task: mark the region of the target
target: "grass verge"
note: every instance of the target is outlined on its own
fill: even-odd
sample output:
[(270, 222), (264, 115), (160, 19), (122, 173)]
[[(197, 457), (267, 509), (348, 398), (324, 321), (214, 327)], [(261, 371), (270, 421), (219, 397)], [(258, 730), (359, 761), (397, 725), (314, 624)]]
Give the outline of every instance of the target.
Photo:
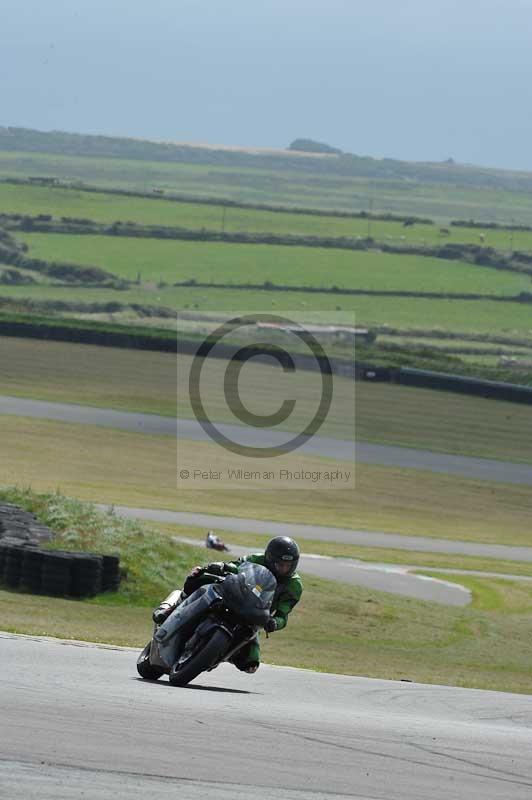
[[(512, 545), (531, 545), (532, 503), (530, 487), (495, 483), (409, 469), (357, 465), (355, 490), (316, 490), (312, 488), (287, 490), (248, 489), (244, 481), (230, 489), (215, 489), (210, 484), (200, 489), (176, 490), (176, 443), (171, 437), (123, 432), (90, 425), (77, 425), (9, 416), (2, 418), (2, 461), (0, 465), (0, 484), (32, 485), (37, 491), (52, 491), (59, 487), (65, 494), (96, 502), (274, 520), (401, 533), (414, 535)], [(228, 466), (219, 446), (201, 442), (180, 442), (180, 461), (192, 468), (205, 465), (222, 470)], [(299, 458), (292, 466), (305, 469), (326, 468), (330, 462), (326, 459)]]
[(423, 570), (415, 570), (417, 574), (457, 583), (469, 589), (472, 595), (472, 608), (485, 612), (490, 612), (501, 615), (513, 615), (517, 616), (532, 613), (532, 583), (514, 581), (507, 579), (456, 574), (431, 572), (424, 573)]

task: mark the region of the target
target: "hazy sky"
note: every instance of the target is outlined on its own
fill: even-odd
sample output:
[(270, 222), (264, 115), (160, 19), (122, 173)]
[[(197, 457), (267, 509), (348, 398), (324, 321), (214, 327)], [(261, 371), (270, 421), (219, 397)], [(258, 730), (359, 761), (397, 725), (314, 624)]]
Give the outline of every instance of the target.
[(326, 0), (13, 0), (0, 0), (0, 125), (216, 143), (282, 147), (298, 136), (323, 140), (357, 154), (417, 160), (442, 160), (452, 156), (458, 161), (532, 170), (532, 0)]

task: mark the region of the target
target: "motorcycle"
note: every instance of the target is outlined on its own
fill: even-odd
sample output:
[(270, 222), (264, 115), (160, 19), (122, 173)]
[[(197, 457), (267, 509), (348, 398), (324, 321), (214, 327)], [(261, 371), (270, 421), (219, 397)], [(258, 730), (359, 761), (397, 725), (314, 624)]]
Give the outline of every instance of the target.
[(245, 561), (238, 569), (238, 573), (225, 576), (204, 576), (212, 582), (202, 586), (179, 603), (175, 609), (161, 625), (155, 625), (153, 636), (141, 653), (137, 661), (137, 671), (143, 679), (156, 680), (166, 673), (172, 686), (184, 686), (203, 672), (214, 670), (220, 663), (232, 660), (241, 648), (253, 640), (269, 618), (277, 583), (273, 574), (264, 566)]
[(212, 531), (208, 531), (206, 538), (205, 545), (207, 548), (214, 549), (218, 551), (229, 551), (229, 547)]

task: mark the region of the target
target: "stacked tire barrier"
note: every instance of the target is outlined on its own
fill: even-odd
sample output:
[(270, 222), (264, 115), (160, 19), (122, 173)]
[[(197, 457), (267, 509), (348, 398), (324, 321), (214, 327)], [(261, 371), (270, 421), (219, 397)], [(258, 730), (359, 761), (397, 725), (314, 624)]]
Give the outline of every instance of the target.
[(99, 556), (91, 553), (70, 554), (72, 557), (70, 568), (70, 594), (77, 597), (90, 596), (94, 596), (103, 590), (103, 556)]
[(119, 588), (121, 577), (119, 556), (101, 555), (94, 553), (41, 549), (40, 543), (53, 537), (52, 531), (37, 521), (34, 516), (11, 504), (0, 504), (0, 583), (9, 588), (19, 588), (28, 592), (61, 597), (73, 597), (77, 598), (92, 597), (103, 591), (115, 591)]
[(102, 556), (103, 561), (102, 584), (102, 591), (117, 591), (120, 585), (121, 576), (119, 558), (119, 556), (109, 555)]
[(15, 588), (19, 585), (21, 576), (24, 547), (12, 544), (5, 547), (4, 552), (4, 557), (3, 580), (6, 585), (11, 588)]
[(78, 553), (56, 550), (43, 550), (36, 546), (17, 543), (11, 539), (0, 539), (0, 583), (9, 588), (20, 588), (29, 592), (55, 596), (62, 596), (82, 598), (91, 597), (105, 591), (116, 591), (119, 587), (121, 578), (119, 560), (118, 556), (104, 556), (92, 553)]
[(0, 503), (0, 539), (12, 538), (26, 544), (38, 545), (44, 541), (50, 541), (53, 537), (53, 532), (46, 526), (39, 522), (33, 514), (25, 511), (16, 505), (8, 503)]
[(31, 593), (40, 593), (42, 584), (42, 567), (44, 556), (44, 552), (38, 548), (27, 547), (25, 550), (23, 557), (20, 584), (21, 588)]

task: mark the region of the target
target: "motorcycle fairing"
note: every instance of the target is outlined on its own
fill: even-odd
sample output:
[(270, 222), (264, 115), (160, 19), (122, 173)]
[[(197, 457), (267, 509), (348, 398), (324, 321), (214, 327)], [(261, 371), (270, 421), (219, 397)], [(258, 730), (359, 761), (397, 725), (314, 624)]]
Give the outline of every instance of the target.
[(150, 653), (150, 662), (155, 665), (170, 669), (177, 659), (180, 647), (186, 635), (208, 611), (213, 605), (221, 600), (217, 584), (209, 584), (198, 589), (181, 603), (155, 632)]

